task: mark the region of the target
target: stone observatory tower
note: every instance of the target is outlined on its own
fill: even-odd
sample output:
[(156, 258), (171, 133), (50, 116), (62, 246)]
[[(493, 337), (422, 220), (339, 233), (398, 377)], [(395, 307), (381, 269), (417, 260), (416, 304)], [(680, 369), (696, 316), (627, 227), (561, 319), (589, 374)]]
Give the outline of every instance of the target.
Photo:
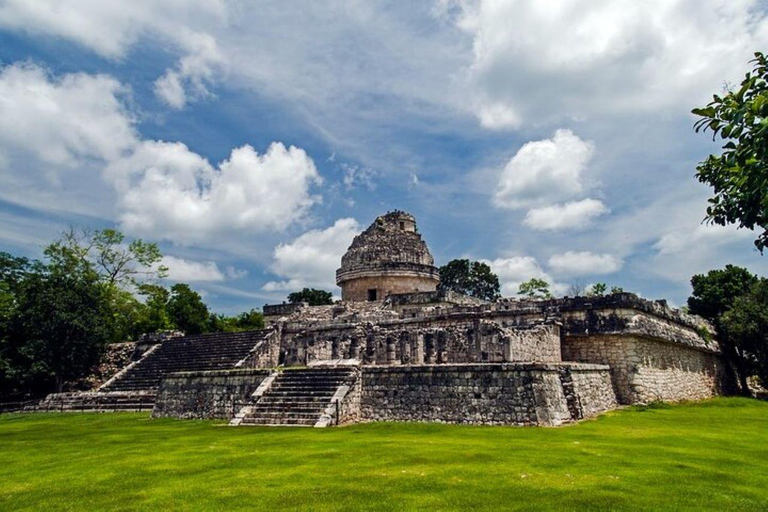
[(342, 301), (377, 301), (384, 300), (388, 294), (435, 291), (439, 282), (438, 272), (428, 248), (417, 231), (415, 218), (408, 213), (395, 210), (379, 217), (364, 231), (355, 238), (341, 261), (341, 266), (336, 273), (336, 281), (342, 290)]

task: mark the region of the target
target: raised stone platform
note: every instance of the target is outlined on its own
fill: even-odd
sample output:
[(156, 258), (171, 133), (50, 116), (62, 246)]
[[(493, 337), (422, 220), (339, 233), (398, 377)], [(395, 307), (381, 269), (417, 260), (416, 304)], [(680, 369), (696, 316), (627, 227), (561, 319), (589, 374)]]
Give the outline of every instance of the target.
[(525, 425), (553, 426), (590, 417), (616, 407), (617, 403), (611, 384), (609, 366), (577, 363), (504, 363), (500, 364), (473, 364), (406, 366), (399, 367), (383, 366), (363, 367), (360, 391), (360, 421), (415, 421), (472, 424)]

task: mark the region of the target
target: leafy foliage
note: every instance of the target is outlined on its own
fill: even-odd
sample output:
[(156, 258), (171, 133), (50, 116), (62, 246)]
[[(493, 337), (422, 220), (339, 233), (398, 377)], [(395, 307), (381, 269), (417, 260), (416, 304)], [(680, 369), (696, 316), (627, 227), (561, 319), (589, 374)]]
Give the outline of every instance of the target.
[(722, 315), (721, 320), (723, 331), (731, 341), (740, 355), (744, 358), (750, 374), (756, 375), (764, 387), (768, 387), (768, 279), (762, 278), (752, 286), (747, 293), (735, 299), (731, 308)]
[(687, 301), (690, 313), (698, 315), (710, 321), (719, 329), (720, 316), (733, 306), (735, 299), (751, 288), (758, 280), (756, 276), (750, 273), (747, 269), (729, 264), (720, 270), (712, 270), (705, 274), (694, 275), (691, 279), (693, 292)]
[(768, 242), (768, 59), (759, 51), (752, 60), (753, 70), (747, 73), (738, 90), (729, 92), (723, 96), (714, 95), (713, 101), (705, 107), (693, 109), (692, 113), (701, 118), (695, 123), (695, 132), (711, 130), (714, 141), (717, 136), (726, 141), (721, 155), (711, 155), (697, 166), (697, 177), (700, 182), (710, 185), (714, 190), (714, 197), (710, 198), (706, 218), (719, 225), (736, 224), (741, 228), (763, 229), (754, 243), (762, 253)]
[(706, 275), (694, 275), (690, 281), (694, 292), (687, 300), (689, 312), (703, 317), (710, 321), (717, 329), (723, 354), (726, 360), (727, 380), (733, 380), (731, 365), (735, 368), (736, 373), (742, 393), (748, 394), (747, 380), (750, 364), (745, 349), (740, 340), (731, 336), (728, 330), (724, 329), (722, 321), (725, 314), (733, 308), (738, 298), (751, 289), (758, 281), (757, 277), (744, 268), (731, 265), (726, 265), (725, 269), (709, 271)]
[(28, 275), (20, 287), (16, 298), (18, 305), (10, 326), (9, 338), (7, 347), (18, 371), (22, 371), (21, 381), (36, 381), (37, 386), (53, 379), (56, 391), (61, 391), (65, 382), (80, 377), (98, 361), (103, 353), (109, 336), (108, 324), (105, 320), (109, 313), (104, 295), (104, 288), (94, 279), (59, 272), (55, 270), (48, 273), (35, 273)]
[(237, 332), (255, 330), (264, 328), (264, 323), (263, 314), (257, 310), (253, 309), (248, 312), (244, 312), (234, 317), (230, 317), (215, 314), (211, 315), (211, 330), (217, 332)]
[(489, 301), (497, 300), (500, 296), (500, 286), (498, 276), (492, 272), (490, 266), (481, 262), (464, 259), (454, 259), (439, 269), (440, 278), (439, 289), (448, 290)]
[(210, 315), (207, 307), (199, 294), (191, 289), (189, 285), (182, 283), (176, 283), (171, 288), (171, 295), (167, 305), (167, 310), (171, 323), (187, 334), (197, 334), (209, 331), (209, 325)]
[(333, 304), (333, 300), (332, 293), (324, 290), (309, 288), (304, 288), (299, 292), (294, 292), (288, 295), (288, 301), (291, 303), (296, 303), (307, 302), (310, 306), (327, 305)]
[(45, 254), (53, 264), (66, 269), (70, 272), (80, 269), (97, 273), (101, 281), (111, 286), (115, 285), (123, 287), (137, 286), (142, 279), (152, 279), (166, 277), (168, 268), (158, 264), (163, 259), (157, 244), (137, 239), (125, 245), (125, 236), (119, 231), (108, 228), (96, 231), (78, 230), (71, 228), (45, 249)]
[(553, 297), (549, 289), (550, 285), (547, 281), (539, 278), (533, 278), (520, 284), (518, 290), (518, 294), (533, 298), (541, 298), (548, 299)]
[(604, 296), (607, 290), (607, 284), (600, 282), (593, 284), (587, 292), (587, 296), (600, 297)]

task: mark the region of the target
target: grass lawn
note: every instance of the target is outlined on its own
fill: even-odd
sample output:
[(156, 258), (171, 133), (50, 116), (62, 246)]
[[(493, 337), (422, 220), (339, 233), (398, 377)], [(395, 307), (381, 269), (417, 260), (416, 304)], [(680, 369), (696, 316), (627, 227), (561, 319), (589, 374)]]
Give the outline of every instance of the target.
[(13, 414), (0, 416), (0, 510), (176, 510), (291, 509), (338, 510), (361, 509), (521, 509), (530, 510), (567, 509), (768, 510), (768, 403), (729, 397), (695, 404), (615, 411), (594, 420), (559, 428), (473, 427), (430, 424), (371, 424), (329, 429), (230, 428), (213, 421), (150, 420), (145, 414)]

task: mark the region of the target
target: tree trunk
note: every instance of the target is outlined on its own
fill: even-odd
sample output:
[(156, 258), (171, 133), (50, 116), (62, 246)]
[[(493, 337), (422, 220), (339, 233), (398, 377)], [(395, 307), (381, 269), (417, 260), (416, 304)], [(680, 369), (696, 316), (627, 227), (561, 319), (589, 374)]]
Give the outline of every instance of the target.
[(743, 396), (750, 397), (752, 396), (751, 391), (748, 385), (747, 380), (747, 373), (746, 366), (744, 362), (743, 356), (736, 351), (736, 360), (735, 362), (739, 380), (741, 395)]

